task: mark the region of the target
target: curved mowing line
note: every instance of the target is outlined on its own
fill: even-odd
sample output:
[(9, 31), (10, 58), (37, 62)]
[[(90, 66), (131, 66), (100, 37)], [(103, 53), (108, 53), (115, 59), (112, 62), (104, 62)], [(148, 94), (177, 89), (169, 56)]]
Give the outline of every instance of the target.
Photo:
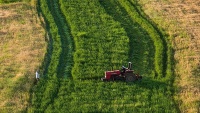
[(53, 15), (55, 23), (56, 23), (58, 30), (58, 34), (60, 35), (61, 41), (61, 46), (62, 50), (59, 59), (59, 63), (57, 69), (57, 76), (60, 77), (71, 77), (71, 68), (73, 64), (73, 59), (72, 55), (73, 49), (73, 41), (71, 37), (68, 25), (63, 15), (59, 6), (58, 1), (52, 0), (54, 1), (48, 1), (48, 6), (51, 11), (52, 16)]
[(154, 60), (151, 58), (154, 58), (155, 50), (154, 45), (153, 47), (153, 42), (146, 31), (137, 23), (132, 20), (128, 13), (118, 2), (114, 0), (110, 0), (104, 1), (99, 0), (99, 2), (109, 15), (113, 17), (113, 19), (121, 23), (121, 25), (125, 30), (129, 38), (129, 49), (130, 47), (129, 54), (129, 61), (132, 61), (134, 69), (134, 70), (138, 71), (137, 70), (141, 73), (147, 73), (154, 69), (154, 65), (153, 64)]
[(167, 48), (165, 44), (164, 45), (165, 41), (163, 38), (165, 38), (157, 32), (161, 32), (157, 29), (155, 29), (155, 25), (154, 27), (151, 22), (147, 21), (146, 18), (142, 17), (141, 15), (142, 15), (140, 11), (137, 8), (134, 3), (130, 2), (130, 0), (124, 0), (119, 2), (123, 8), (124, 7), (129, 14), (131, 18), (141, 25), (142, 27), (142, 28), (146, 29), (146, 30), (151, 37), (152, 40), (154, 41), (155, 51), (154, 63), (155, 67), (155, 74), (154, 76), (159, 78), (163, 78), (165, 76), (167, 64), (166, 63), (167, 56), (166, 52)]
[[(159, 29), (155, 24), (155, 23), (152, 22), (148, 17), (148, 20), (146, 16), (145, 18), (146, 15), (142, 14), (137, 7), (138, 6), (136, 6), (129, 0), (128, 1), (135, 9), (138, 13), (142, 19), (146, 20), (156, 31), (160, 37), (161, 40), (164, 47), (163, 50), (163, 60), (162, 58), (163, 62), (163, 77), (167, 76), (166, 75), (167, 65), (167, 57), (168, 59), (167, 50), (168, 52), (167, 42), (165, 40), (163, 35)], [(137, 1), (136, 2), (137, 4)]]
[[(47, 1), (48, 6), (56, 24), (58, 29), (58, 33), (61, 39), (61, 47), (62, 49), (59, 58), (59, 62), (57, 68), (57, 76), (58, 82), (55, 83), (57, 83), (57, 87), (55, 87), (54, 92), (51, 94), (55, 95), (50, 99), (52, 100), (51, 103), (55, 103), (54, 102), (58, 95), (59, 90), (62, 80), (63, 77), (72, 77), (71, 74), (71, 69), (73, 61), (72, 57), (73, 45), (72, 39), (69, 32), (69, 28), (67, 23), (63, 15), (59, 6), (58, 1), (52, 0), (54, 1)], [(48, 108), (51, 104), (46, 106)], [(60, 78), (61, 76), (61, 80)]]
[(45, 35), (46, 37), (45, 36), (45, 41), (49, 42), (48, 43), (47, 48), (46, 54), (45, 52), (44, 60), (42, 64), (42, 69), (43, 67), (42, 71), (43, 75), (46, 75), (48, 71), (48, 67), (49, 67), (53, 50), (53, 41), (52, 36), (50, 32), (50, 28), (49, 24), (50, 25), (47, 19), (43, 13), (41, 8), (40, 7), (40, 2), (39, 0), (37, 1), (37, 5), (36, 8), (37, 6), (37, 11), (38, 15), (43, 17), (45, 22), (44, 24), (41, 20), (42, 25), (46, 30), (47, 31)]
[[(40, 72), (44, 74), (42, 75), (47, 75), (48, 71), (48, 67), (50, 66), (51, 58), (51, 57), (53, 54), (53, 41), (52, 36), (50, 32), (50, 24), (47, 18), (43, 12), (42, 13), (41, 5), (41, 1), (37, 0), (37, 11), (38, 15), (43, 17), (45, 22), (44, 24), (43, 21), (41, 21), (43, 26), (46, 30), (47, 31), (46, 36), (48, 33), (48, 39), (44, 39), (47, 40), (48, 44), (47, 46), (47, 50), (44, 57), (44, 61), (42, 63), (42, 67), (41, 65), (42, 71)], [(37, 108), (41, 105), (41, 97), (40, 97), (44, 91), (45, 85), (46, 87), (47, 82), (40, 81), (36, 86), (33, 85), (30, 91), (30, 96), (29, 103), (30, 103), (34, 104), (30, 107), (26, 108), (26, 112), (30, 111), (27, 109), (33, 109), (33, 105), (36, 109)], [(45, 80), (49, 78), (47, 76), (43, 76), (43, 77)], [(39, 94), (36, 92), (40, 92)], [(36, 104), (33, 102), (37, 102)]]
[(30, 107), (30, 111), (39, 112), (43, 112), (51, 106), (58, 94), (61, 83), (64, 77), (71, 77), (71, 70), (73, 62), (72, 51), (73, 53), (73, 41), (70, 35), (70, 33), (67, 22), (65, 20), (61, 11), (59, 7), (58, 1), (44, 1), (46, 0), (41, 1), (38, 0), (38, 9), (39, 13), (41, 11), (43, 15), (48, 28), (47, 30), (50, 34), (50, 39), (51, 39), (49, 44), (48, 45), (47, 58), (49, 59), (45, 59), (44, 68), (45, 79), (41, 79), (39, 83), (34, 87), (33, 88), (34, 93), (32, 94), (30, 100), (31, 98), (32, 106)]

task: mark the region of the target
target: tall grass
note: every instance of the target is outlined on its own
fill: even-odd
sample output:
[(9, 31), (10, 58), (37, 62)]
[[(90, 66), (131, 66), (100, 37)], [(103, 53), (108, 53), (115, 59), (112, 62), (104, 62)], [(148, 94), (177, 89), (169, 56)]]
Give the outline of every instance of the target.
[[(129, 41), (125, 31), (118, 22), (113, 21), (112, 17), (105, 14), (105, 10), (101, 7), (97, 1), (90, 2), (89, 4), (87, 0), (85, 1), (76, 1), (71, 2), (61, 1), (60, 0), (61, 8), (68, 22), (71, 27), (71, 31), (74, 38), (76, 50), (74, 54), (74, 66), (72, 72), (73, 78), (97, 77), (101, 77), (105, 70), (110, 70), (111, 66), (115, 68), (119, 67), (126, 62), (127, 62)], [(74, 4), (81, 4), (79, 5), (74, 5), (74, 9), (70, 7)]]
[[(71, 77), (71, 68), (73, 61), (72, 62), (73, 43), (69, 33), (67, 23), (66, 23), (64, 18), (63, 18), (58, 6), (58, 2), (55, 1), (52, 3), (48, 1), (42, 0), (44, 1), (38, 1), (38, 11), (43, 11), (40, 13), (42, 13), (45, 19), (47, 30), (47, 31), (50, 35), (49, 49), (47, 53), (48, 59), (44, 62), (47, 62), (44, 64), (45, 68), (43, 75), (43, 77), (37, 86), (33, 87), (33, 92), (31, 100), (32, 104), (32, 106), (27, 110), (31, 112), (33, 111), (42, 112), (49, 108), (54, 101), (54, 100), (57, 96), (61, 81), (60, 79)], [(37, 109), (35, 108), (40, 107), (42, 108)]]
[[(197, 89), (198, 89), (199, 85), (199, 76), (195, 76), (198, 74), (194, 71), (198, 68), (199, 60), (199, 55), (198, 51), (195, 50), (199, 48), (198, 40), (199, 42), (199, 24), (196, 24), (195, 20), (198, 20), (199, 16), (198, 17), (198, 12), (192, 12), (192, 10), (194, 10), (199, 11), (198, 2), (196, 1), (189, 1), (183, 2), (178, 0), (172, 1), (164, 1), (148, 2), (147, 4), (145, 0), (140, 0), (139, 3), (140, 3), (142, 8), (151, 19), (154, 20), (157, 25), (168, 33), (170, 38), (166, 39), (173, 45), (169, 45), (173, 50), (173, 54), (174, 62), (173, 60), (174, 66), (172, 67), (174, 70), (174, 77), (175, 93), (174, 97), (179, 107), (181, 112), (189, 112), (193, 113), (195, 112), (199, 112), (199, 108), (200, 108), (197, 100), (200, 100), (200, 97), (194, 95), (199, 95), (200, 93)], [(181, 6), (177, 6), (177, 4), (182, 4)], [(186, 8), (181, 8), (184, 7)]]
[[(142, 81), (133, 83), (115, 82), (109, 82), (105, 83), (100, 81), (100, 77), (103, 77), (104, 70), (111, 70), (111, 66), (115, 69), (119, 68), (122, 64), (126, 64), (130, 56), (132, 47), (130, 42), (135, 44), (134, 40), (136, 41), (140, 40), (129, 33), (128, 26), (122, 25), (124, 23), (111, 14), (115, 12), (114, 10), (110, 12), (108, 11), (106, 6), (102, 5), (115, 6), (117, 1), (106, 2), (105, 4), (98, 1), (94, 1), (84, 0), (85, 1), (75, 0), (71, 1), (63, 0), (49, 2), (42, 0), (40, 5), (47, 20), (52, 22), (55, 24), (57, 20), (47, 19), (58, 17), (58, 19), (65, 18), (70, 27), (71, 32), (75, 45), (75, 51), (73, 57), (74, 64), (72, 68), (72, 79), (60, 79), (57, 73), (46, 79), (42, 79), (36, 87), (32, 100), (32, 105), (29, 110), (29, 112), (100, 112), (178, 112), (171, 97), (172, 94), (167, 82), (163, 79), (154, 79), (144, 71), (144, 75), (146, 75)], [(149, 23), (143, 19), (147, 25), (138, 22), (141, 18), (136, 9), (129, 3), (124, 2), (116, 5), (120, 6), (118, 17), (129, 22), (137, 22), (137, 23), (129, 27), (133, 28), (136, 24), (135, 32), (139, 35), (144, 33), (145, 38), (150, 38), (150, 36), (155, 43), (154, 34), (159, 39), (159, 35), (155, 32), (155, 28)], [(163, 65), (163, 60), (159, 59), (164, 49), (160, 49), (154, 45), (155, 47), (155, 54), (159, 53), (158, 58), (151, 54), (150, 57), (153, 57), (150, 62), (156, 61), (155, 66), (160, 64)], [(147, 58), (149, 54), (145, 53), (149, 48), (145, 45), (140, 45), (142, 52), (138, 54), (148, 54), (141, 58), (140, 61)], [(161, 67), (155, 69), (160, 78), (165, 77), (161, 75), (165, 70)], [(124, 11), (129, 17), (127, 18), (120, 14), (120, 11)], [(57, 26), (50, 28), (59, 30), (62, 29), (57, 23)], [(135, 11), (136, 15), (135, 19), (132, 18), (133, 15), (132, 10)], [(57, 64), (51, 69), (60, 68)], [(145, 68), (148, 63), (141, 63)], [(145, 33), (146, 27), (151, 29)], [(143, 67), (134, 65), (139, 69)], [(127, 7), (131, 9), (130, 12), (126, 9)], [(137, 57), (132, 58), (135, 62)], [(121, 8), (125, 4), (126, 8)], [(147, 43), (152, 43), (152, 41), (147, 41)], [(63, 57), (61, 53), (59, 59)], [(136, 29), (142, 29), (142, 32)], [(155, 70), (152, 67), (150, 71)], [(163, 47), (162, 42), (160, 47)], [(60, 12), (56, 14), (53, 12)], [(145, 34), (150, 31), (152, 32)]]

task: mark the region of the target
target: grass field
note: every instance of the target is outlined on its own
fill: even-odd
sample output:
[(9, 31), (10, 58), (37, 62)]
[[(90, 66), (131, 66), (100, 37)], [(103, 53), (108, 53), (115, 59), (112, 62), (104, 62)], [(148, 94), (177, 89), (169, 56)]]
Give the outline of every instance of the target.
[(44, 54), (46, 50), (46, 44), (44, 38), (45, 32), (43, 28), (41, 27), (39, 19), (38, 19), (36, 11), (29, 5), (24, 3), (16, 3), (12, 4), (2, 5), (0, 7), (0, 65), (1, 63), (0, 70), (0, 112), (17, 112), (25, 110), (28, 104), (29, 98), (29, 91), (32, 86), (34, 79), (35, 75), (34, 74), (36, 70), (40, 65), (44, 58)]
[(187, 0), (181, 1), (177, 0), (149, 1), (141, 0), (140, 3), (145, 13), (151, 18), (161, 27), (172, 37), (172, 40), (174, 52), (175, 67), (174, 71), (176, 76), (174, 85), (177, 87), (175, 97), (180, 108), (182, 112), (188, 112), (195, 113), (200, 112), (200, 74), (199, 76), (200, 70), (200, 34), (199, 36), (200, 30), (200, 14), (199, 1), (191, 0)]
[[(70, 2), (63, 0), (50, 2), (43, 0), (39, 2), (39, 9), (45, 18), (49, 32), (51, 40), (49, 53), (50, 57), (47, 62), (50, 62), (47, 66), (48, 71), (44, 72), (44, 76), (41, 80), (38, 85), (33, 88), (33, 93), (31, 99), (31, 105), (28, 109), (28, 112), (62, 112), (66, 111), (73, 112), (147, 112), (180, 112), (173, 101), (172, 82), (173, 78), (171, 74), (170, 63), (170, 49), (165, 39), (165, 35), (149, 21), (147, 21), (145, 16), (138, 10), (134, 1), (89, 1), (87, 0), (83, 1), (75, 0)], [(109, 70), (112, 68), (117, 69), (129, 61), (132, 61), (135, 70), (144, 76), (144, 78), (141, 82), (131, 83), (116, 82), (104, 83), (100, 81), (100, 78), (104, 76), (103, 74), (105, 70)], [(67, 47), (61, 46), (61, 40), (66, 40)], [(64, 56), (69, 56), (66, 62), (60, 62)], [(63, 49), (69, 50), (65, 54), (61, 54)], [(112, 6), (117, 6), (116, 9), (111, 9)], [(69, 64), (73, 61), (73, 65)], [(62, 74), (59, 70), (63, 70)]]
[[(1, 22), (0, 31), (2, 40), (0, 45), (0, 62), (3, 66), (0, 67), (1, 82), (0, 83), (0, 102), (0, 111), (7, 112), (106, 112), (142, 112), (169, 113), (184, 112), (199, 113), (199, 86), (199, 41), (198, 28), (199, 24), (198, 17), (198, 2), (193, 2), (188, 0), (180, 2), (175, 0), (151, 1), (139, 0), (141, 1), (129, 0), (70, 0), (55, 0), (51, 1), (41, 0), (31, 0), (32, 6), (22, 3), (1, 5), (0, 16)], [(143, 76), (143, 80), (132, 83), (120, 82), (103, 82), (99, 79), (104, 76), (104, 71), (114, 69), (120, 69), (121, 65), (126, 65), (130, 60), (133, 64), (133, 68), (135, 72), (139, 73)], [(41, 78), (37, 84), (34, 84), (34, 73), (39, 67)], [(188, 17), (190, 21), (187, 21)]]

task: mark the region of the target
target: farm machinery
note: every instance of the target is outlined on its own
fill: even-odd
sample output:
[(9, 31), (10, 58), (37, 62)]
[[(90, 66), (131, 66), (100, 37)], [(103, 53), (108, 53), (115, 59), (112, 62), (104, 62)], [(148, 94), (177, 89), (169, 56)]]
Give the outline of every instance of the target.
[(143, 77), (138, 74), (136, 74), (135, 75), (134, 70), (131, 70), (132, 66), (132, 64), (130, 61), (128, 64), (128, 68), (127, 68), (123, 66), (122, 65), (122, 69), (121, 70), (105, 71), (105, 78), (101, 78), (102, 81), (111, 81), (122, 80), (128, 82), (133, 82), (139, 80), (143, 79), (141, 78)]

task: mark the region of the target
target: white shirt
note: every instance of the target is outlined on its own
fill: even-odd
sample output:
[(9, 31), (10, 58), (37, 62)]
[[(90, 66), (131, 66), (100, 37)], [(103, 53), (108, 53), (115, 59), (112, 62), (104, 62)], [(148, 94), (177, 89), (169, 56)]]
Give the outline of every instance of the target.
[(39, 74), (36, 70), (36, 79), (39, 78)]

